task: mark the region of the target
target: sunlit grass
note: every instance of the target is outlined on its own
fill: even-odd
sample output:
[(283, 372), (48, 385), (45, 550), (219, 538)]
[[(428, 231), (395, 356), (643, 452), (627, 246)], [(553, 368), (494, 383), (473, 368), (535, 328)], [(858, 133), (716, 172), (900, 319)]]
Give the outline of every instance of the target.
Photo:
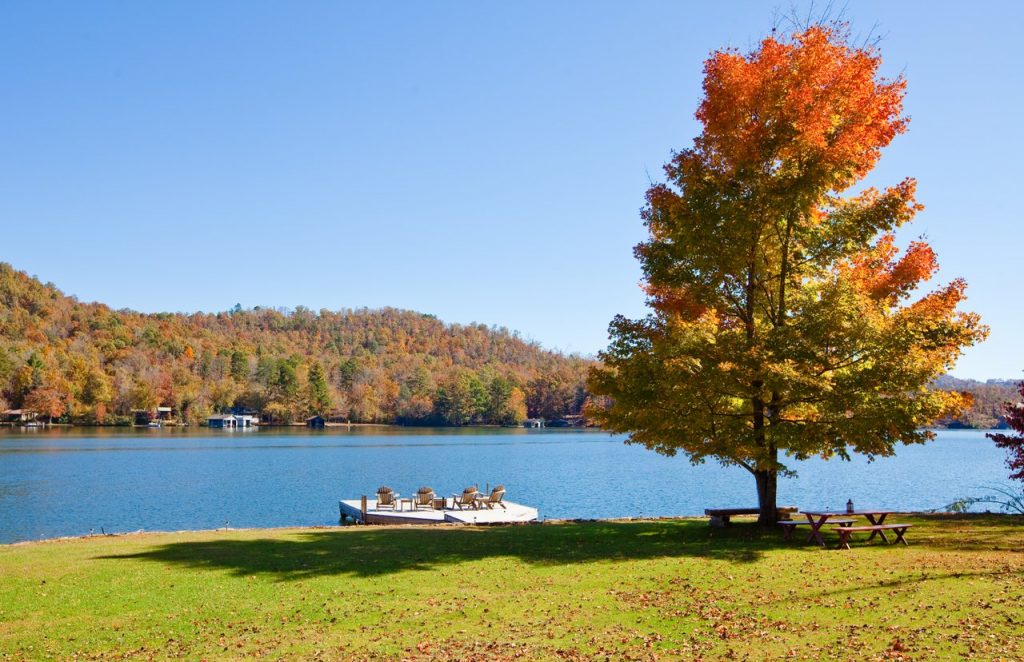
[(1005, 516), (911, 517), (910, 547), (857, 543), (847, 552), (782, 541), (778, 531), (763, 532), (749, 523), (713, 530), (702, 520), (561, 524), (495, 528), (373, 528), (235, 531), (100, 537), (0, 547), (0, 652), (13, 659), (75, 656), (225, 658), (262, 655), (297, 658), (446, 658), (461, 659), (634, 657), (836, 657), (933, 656), (1020, 659), (1024, 645), (1024, 519)]

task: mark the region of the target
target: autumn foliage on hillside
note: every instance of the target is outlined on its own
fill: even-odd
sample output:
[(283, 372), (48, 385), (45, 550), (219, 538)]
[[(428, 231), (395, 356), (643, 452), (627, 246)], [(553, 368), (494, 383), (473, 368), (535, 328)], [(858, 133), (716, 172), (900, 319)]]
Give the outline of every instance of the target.
[(960, 379), (945, 375), (935, 380), (931, 387), (936, 389), (955, 392), (966, 395), (968, 401), (965, 409), (958, 417), (948, 417), (938, 420), (935, 426), (950, 428), (973, 428), (978, 429), (1007, 427), (1006, 416), (1009, 402), (1011, 407), (1021, 402), (1022, 397), (1018, 391), (1018, 385), (1013, 381), (995, 379), (984, 382), (968, 379)]
[(448, 325), (429, 315), (393, 309), (328, 311), (255, 309), (206, 314), (145, 314), (79, 301), (0, 262), (0, 408), (26, 408), (51, 418), (92, 423), (125, 422), (133, 411), (172, 406), (181, 420), (196, 422), (215, 412), (235, 407), (259, 411), (274, 421), (289, 422), (313, 414), (333, 415), (356, 422), (392, 422), (459, 425), (480, 423), (515, 424), (530, 416), (554, 418), (579, 412), (587, 396), (582, 383), (589, 362), (581, 358), (550, 352), (503, 329), (477, 325)]

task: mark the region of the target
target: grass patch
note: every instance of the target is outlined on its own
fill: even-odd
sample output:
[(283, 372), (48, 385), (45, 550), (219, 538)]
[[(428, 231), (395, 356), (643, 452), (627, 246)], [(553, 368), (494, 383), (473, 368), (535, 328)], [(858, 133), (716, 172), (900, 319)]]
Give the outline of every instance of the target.
[(854, 550), (838, 551), (782, 541), (780, 533), (741, 522), (727, 529), (712, 529), (702, 520), (573, 523), (497, 528), (398, 528), (388, 527), (150, 534), (54, 541), (0, 547), (0, 655), (6, 659), (147, 657), (226, 658), (269, 655), (276, 658), (587, 659), (602, 655), (618, 659), (751, 657), (872, 658), (966, 657), (1020, 659), (1024, 650), (1024, 518), (998, 515), (910, 516), (909, 548), (854, 542)]

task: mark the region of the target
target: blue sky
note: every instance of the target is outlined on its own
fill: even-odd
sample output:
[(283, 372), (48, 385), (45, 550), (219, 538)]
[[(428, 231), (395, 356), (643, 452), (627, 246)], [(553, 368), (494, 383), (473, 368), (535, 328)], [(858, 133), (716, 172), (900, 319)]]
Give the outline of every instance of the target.
[[(232, 304), (324, 308), (396, 306), (432, 313), (447, 321), (503, 325), (552, 348), (591, 354), (606, 345), (606, 325), (616, 312), (639, 317), (644, 311), (632, 246), (644, 237), (638, 213), (649, 178), (657, 179), (672, 149), (686, 146), (699, 129), (692, 115), (699, 101), (702, 61), (716, 47), (753, 45), (772, 25), (773, 5), (759, 2), (291, 3), (280, 2), (66, 3), (25, 1), (0, 4), (0, 258), (83, 299), (146, 311), (227, 310)], [(1020, 3), (856, 3), (846, 8), (855, 30), (881, 33), (886, 74), (906, 74), (911, 128), (888, 149), (869, 182), (884, 186), (914, 175), (925, 210), (904, 236), (926, 236), (940, 255), (941, 282), (960, 275), (969, 281), (969, 304), (993, 328), (989, 341), (965, 354), (954, 374), (966, 377), (1019, 377), (1024, 369), (1024, 307), (1015, 291), (1024, 236), (1017, 199), (1024, 142), (1019, 116), (1024, 94), (1019, 32), (1024, 15)]]

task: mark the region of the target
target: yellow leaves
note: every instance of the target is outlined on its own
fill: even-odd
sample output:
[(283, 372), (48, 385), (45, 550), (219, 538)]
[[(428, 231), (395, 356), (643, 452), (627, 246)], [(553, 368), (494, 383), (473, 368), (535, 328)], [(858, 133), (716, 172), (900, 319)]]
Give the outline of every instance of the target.
[(962, 415), (973, 403), (973, 397), (970, 393), (953, 391), (936, 391), (936, 397), (941, 401), (941, 412), (940, 416), (945, 417), (956, 418)]

